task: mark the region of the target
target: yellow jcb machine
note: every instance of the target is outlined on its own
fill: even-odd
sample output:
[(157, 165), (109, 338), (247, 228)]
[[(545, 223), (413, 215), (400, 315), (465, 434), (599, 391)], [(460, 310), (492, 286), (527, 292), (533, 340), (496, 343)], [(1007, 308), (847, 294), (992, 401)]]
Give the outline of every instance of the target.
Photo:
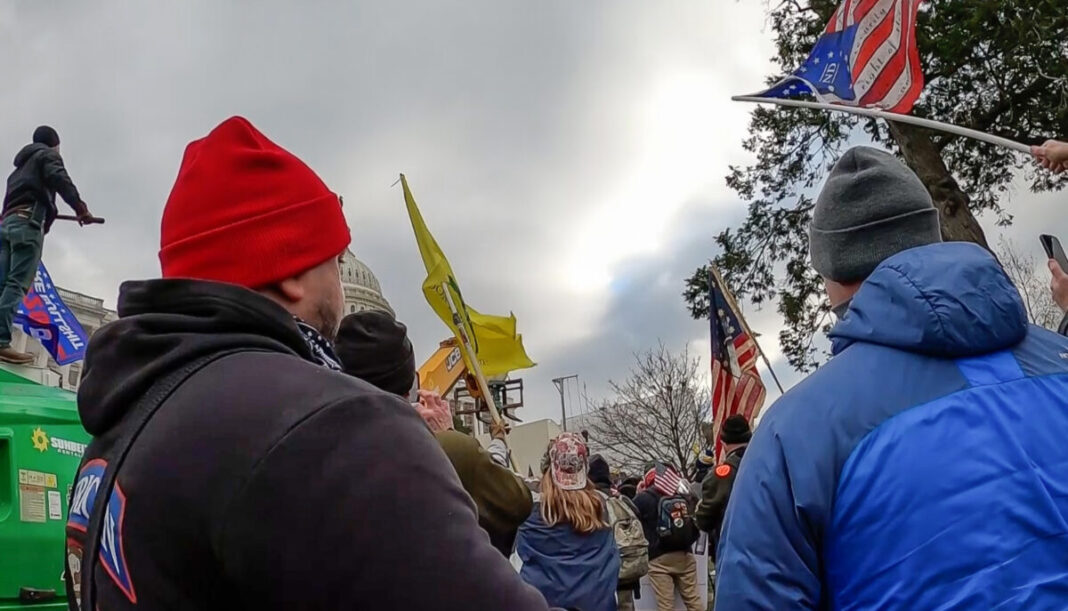
[[(438, 349), (430, 356), (418, 370), (420, 389), (432, 391), (451, 401), (455, 414), (461, 416), (473, 414), (486, 424), (490, 423), (487, 406), (473, 374), (468, 369), (461, 354), (460, 346), (455, 338), (450, 338), (441, 342)], [(502, 416), (516, 422), (522, 422), (512, 411), (523, 406), (523, 379), (489, 378), (487, 382), (494, 401)], [(474, 401), (464, 401), (467, 397)]]

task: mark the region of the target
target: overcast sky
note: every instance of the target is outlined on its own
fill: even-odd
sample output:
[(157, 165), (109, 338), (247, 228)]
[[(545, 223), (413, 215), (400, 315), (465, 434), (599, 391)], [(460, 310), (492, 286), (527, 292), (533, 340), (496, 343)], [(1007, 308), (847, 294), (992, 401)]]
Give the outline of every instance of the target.
[[(559, 400), (550, 378), (577, 373), (592, 398), (604, 395), (608, 378), (625, 378), (634, 351), (664, 344), (708, 357), (707, 324), (690, 319), (680, 296), (684, 278), (715, 253), (714, 235), (742, 219), (746, 207), (723, 183), (728, 165), (749, 159), (741, 147), (750, 107), (730, 102), (729, 95), (753, 91), (771, 71), (772, 46), (761, 0), (549, 1), (498, 0), (353, 2), (225, 2), (203, 0), (163, 3), (103, 2), (0, 3), (0, 55), (5, 83), (0, 92), (0, 150), (13, 156), (40, 122), (54, 125), (61, 135), (66, 163), (93, 212), (107, 218), (107, 224), (84, 229), (56, 223), (43, 256), (57, 284), (114, 302), (121, 280), (158, 277), (159, 218), (185, 146), (227, 117), (239, 113), (312, 166), (345, 200), (356, 255), (372, 268), (401, 320), (408, 324), (421, 362), (448, 333), (421, 297), (423, 271), (395, 178), (405, 172), (427, 223), (451, 261), (467, 299), (484, 313), (515, 313), (536, 368), (525, 372), (528, 420), (559, 415)], [(1019, 191), (1008, 206), (1018, 220), (1011, 232), (1028, 253), (1038, 255), (1037, 231), (1068, 233), (1058, 196), (1034, 197)], [(780, 359), (774, 339), (781, 322), (771, 308), (748, 315), (786, 384), (797, 380)], [(992, 239), (998, 231), (988, 220), (983, 223)]]

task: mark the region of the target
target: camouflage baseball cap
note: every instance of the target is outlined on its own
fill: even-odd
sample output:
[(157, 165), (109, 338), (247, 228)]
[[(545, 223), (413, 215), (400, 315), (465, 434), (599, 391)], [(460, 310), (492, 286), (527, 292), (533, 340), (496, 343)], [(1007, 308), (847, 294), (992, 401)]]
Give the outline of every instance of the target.
[(563, 433), (552, 442), (549, 453), (552, 479), (559, 488), (565, 490), (577, 490), (585, 488), (587, 484), (588, 458), (588, 448), (580, 435), (573, 433)]

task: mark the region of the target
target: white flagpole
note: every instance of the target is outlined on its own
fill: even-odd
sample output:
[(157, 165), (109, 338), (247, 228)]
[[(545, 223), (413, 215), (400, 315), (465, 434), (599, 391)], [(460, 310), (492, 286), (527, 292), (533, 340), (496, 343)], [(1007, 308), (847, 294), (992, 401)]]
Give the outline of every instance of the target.
[(888, 112), (876, 109), (787, 99), (767, 98), (756, 96), (733, 96), (731, 101), (738, 101), (758, 103), (768, 103), (784, 106), (843, 112), (851, 114), (910, 124), (975, 139), (1023, 153), (1030, 154), (1030, 146), (1015, 141), (976, 130), (962, 127), (939, 121), (902, 114)]

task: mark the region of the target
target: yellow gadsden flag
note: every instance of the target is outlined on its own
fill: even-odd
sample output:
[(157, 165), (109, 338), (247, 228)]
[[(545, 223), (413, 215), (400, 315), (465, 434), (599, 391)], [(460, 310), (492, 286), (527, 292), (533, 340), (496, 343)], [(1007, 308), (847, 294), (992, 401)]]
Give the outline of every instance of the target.
[[(428, 304), (459, 339), (461, 327), (470, 340), (484, 375), (491, 378), (511, 371), (535, 366), (527, 355), (522, 343), (522, 336), (516, 333), (516, 320), (513, 314), (507, 317), (481, 314), (465, 302), (448, 260), (427, 228), (409, 188), (404, 174), (400, 175), (405, 201), (420, 253), (428, 274), (421, 286)], [(449, 304), (450, 298), (457, 314), (455, 318)]]

